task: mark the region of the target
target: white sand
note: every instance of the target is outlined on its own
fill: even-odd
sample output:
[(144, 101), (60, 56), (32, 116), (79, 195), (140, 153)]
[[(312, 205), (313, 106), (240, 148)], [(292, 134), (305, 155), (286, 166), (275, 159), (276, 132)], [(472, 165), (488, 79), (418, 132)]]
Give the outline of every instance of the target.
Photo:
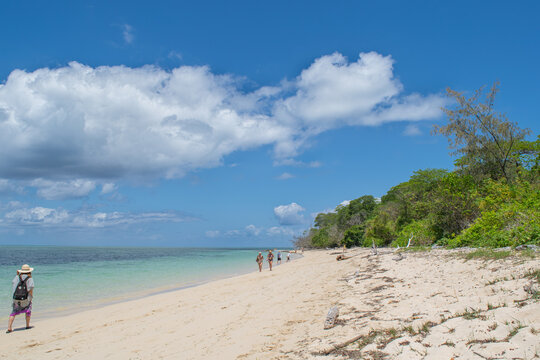
[[(402, 261), (393, 260), (394, 255), (388, 250), (377, 256), (370, 256), (369, 250), (354, 250), (347, 253), (356, 256), (338, 263), (330, 251), (310, 251), (302, 258), (265, 271), (217, 281), (196, 287), (162, 294), (34, 323), (34, 328), (0, 335), (0, 359), (330, 359), (363, 358), (416, 359), (513, 359), (530, 359), (540, 355), (540, 306), (538, 300), (515, 301), (530, 297), (523, 288), (531, 280), (522, 276), (528, 272), (540, 269), (540, 259), (517, 257), (495, 261), (465, 261), (453, 252), (438, 250), (425, 253), (407, 253)], [(340, 310), (337, 326), (325, 331), (323, 325), (327, 311), (331, 306), (338, 306)], [(364, 338), (326, 355), (320, 353), (357, 336), (369, 334), (372, 329), (380, 331), (368, 341)], [(18, 315), (14, 328), (23, 327), (24, 317)], [(426, 332), (410, 335), (404, 328), (415, 332), (423, 326)]]

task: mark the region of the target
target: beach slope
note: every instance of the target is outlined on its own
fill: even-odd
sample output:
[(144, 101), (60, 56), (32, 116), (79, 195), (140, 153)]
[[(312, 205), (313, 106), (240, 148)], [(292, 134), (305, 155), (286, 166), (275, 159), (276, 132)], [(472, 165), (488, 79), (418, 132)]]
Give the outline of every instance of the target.
[[(0, 335), (0, 359), (26, 358), (43, 359), (306, 359), (390, 358), (395, 359), (464, 359), (511, 358), (530, 359), (540, 355), (540, 310), (536, 270), (540, 269), (538, 256), (514, 255), (497, 260), (465, 259), (462, 251), (435, 250), (424, 252), (405, 252), (401, 257), (389, 249), (381, 250), (377, 256), (365, 249), (347, 250), (348, 260), (336, 261), (337, 254), (331, 251), (308, 251), (304, 257), (268, 270), (216, 281), (195, 287), (124, 302), (65, 316), (35, 322), (35, 328)], [(335, 327), (325, 330), (323, 326), (327, 312), (333, 306), (340, 308)], [(15, 329), (22, 326), (24, 318), (16, 318)]]

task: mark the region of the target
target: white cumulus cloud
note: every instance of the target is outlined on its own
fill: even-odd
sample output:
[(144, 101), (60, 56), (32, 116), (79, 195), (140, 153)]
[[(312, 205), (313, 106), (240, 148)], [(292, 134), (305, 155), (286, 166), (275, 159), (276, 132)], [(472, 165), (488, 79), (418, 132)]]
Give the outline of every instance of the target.
[(361, 53), (356, 62), (349, 62), (343, 55), (336, 53), (319, 58), (308, 68), (301, 73), (296, 82), (297, 90), (295, 95), (277, 102), (276, 107), (277, 114), (284, 118), (291, 118), (299, 121), (312, 132), (316, 133), (333, 128), (345, 125), (376, 125), (386, 122), (405, 120), (420, 120), (439, 116), (441, 107), (444, 103), (444, 99), (439, 96), (422, 96), (418, 94), (400, 96), (403, 90), (403, 86), (393, 75), (393, 59), (389, 56), (383, 56), (375, 52)]
[(281, 225), (295, 225), (300, 224), (304, 222), (304, 218), (302, 212), (306, 210), (301, 206), (294, 202), (287, 205), (281, 205), (274, 208), (274, 213), (278, 220)]
[[(438, 118), (444, 99), (437, 95), (404, 94), (402, 84), (394, 77), (392, 57), (373, 53), (362, 53), (356, 61), (350, 62), (339, 53), (320, 57), (296, 78), (273, 87), (262, 87), (251, 92), (242, 91), (242, 81), (231, 75), (215, 75), (207, 66), (183, 66), (167, 71), (155, 66), (132, 68), (121, 66), (89, 67), (76, 62), (56, 69), (42, 68), (31, 72), (14, 70), (0, 88), (0, 177), (9, 180), (17, 179), (63, 181), (75, 196), (83, 196), (93, 185), (129, 177), (170, 178), (180, 177), (193, 170), (221, 166), (224, 157), (231, 153), (267, 145), (273, 145), (277, 163), (314, 167), (321, 166), (316, 162), (305, 164), (293, 160), (309, 139), (323, 131), (343, 126), (376, 125), (392, 121), (415, 121)], [(42, 183), (38, 189), (45, 198), (59, 198), (66, 196), (59, 187)], [(127, 25), (123, 28), (126, 42), (133, 41), (133, 29)]]

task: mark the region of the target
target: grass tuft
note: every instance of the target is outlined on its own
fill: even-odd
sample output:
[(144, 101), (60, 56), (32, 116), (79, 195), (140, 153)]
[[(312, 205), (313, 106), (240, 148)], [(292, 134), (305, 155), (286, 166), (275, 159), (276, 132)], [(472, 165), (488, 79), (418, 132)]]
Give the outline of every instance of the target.
[(432, 250), (432, 248), (431, 247), (423, 246), (412, 246), (408, 248), (400, 248), (400, 250), (408, 252), (428, 252)]
[(537, 270), (532, 270), (524, 274), (524, 277), (534, 279), (532, 280), (536, 280), (536, 282), (540, 283), (540, 269), (535, 269)]
[(468, 253), (464, 256), (466, 260), (496, 260), (505, 259), (511, 256), (512, 251), (506, 250), (483, 249), (482, 248)]
[(486, 318), (486, 316), (482, 314), (481, 315), (481, 310), (477, 309), (471, 309), (473, 308), (469, 309), (471, 310), (467, 309), (462, 313), (457, 314), (456, 317), (462, 317), (467, 320), (471, 320), (476, 319), (485, 320)]
[(526, 327), (519, 322), (518, 323), (509, 333), (506, 339), (508, 340), (510, 339), (518, 333), (520, 329)]
[(368, 345), (374, 342), (377, 337), (380, 333), (380, 332), (375, 330), (371, 330), (367, 335), (358, 340), (357, 344), (358, 344), (359, 349), (362, 349)]

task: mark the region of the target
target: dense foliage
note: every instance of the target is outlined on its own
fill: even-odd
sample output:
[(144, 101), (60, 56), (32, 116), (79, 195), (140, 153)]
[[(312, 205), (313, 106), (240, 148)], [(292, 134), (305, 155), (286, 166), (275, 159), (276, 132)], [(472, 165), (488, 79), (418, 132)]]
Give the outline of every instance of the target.
[(434, 132), (447, 136), (451, 147), (457, 150), (453, 153), (461, 156), (455, 162), (456, 170), (428, 169), (415, 171), (408, 181), (394, 186), (379, 200), (369, 194), (353, 200), (347, 205), (339, 205), (334, 212), (318, 214), (312, 227), (294, 241), (297, 247), (373, 246), (406, 246), (409, 241), (418, 246), (427, 246), (435, 244), (453, 247), (464, 246), (486, 246), (491, 247), (514, 246), (525, 244), (540, 244), (540, 136), (534, 141), (525, 141), (524, 137), (531, 132), (508, 121), (505, 116), (493, 110), (494, 98), (497, 92), (496, 83), (481, 102), (483, 89), (478, 90), (472, 97), (467, 99), (460, 93), (447, 89), (448, 95), (456, 100), (456, 108), (445, 109), (448, 119), (447, 126), (435, 127)]

